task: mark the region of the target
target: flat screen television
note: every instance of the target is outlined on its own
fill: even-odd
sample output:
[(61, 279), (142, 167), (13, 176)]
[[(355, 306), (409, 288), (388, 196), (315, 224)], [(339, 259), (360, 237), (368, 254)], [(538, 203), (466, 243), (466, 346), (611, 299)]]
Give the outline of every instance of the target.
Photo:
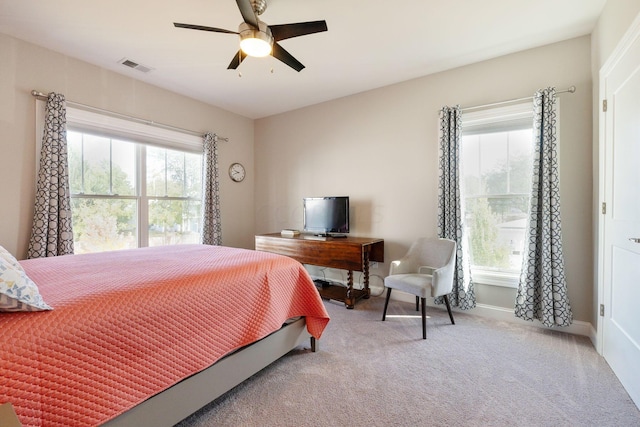
[(340, 196), (338, 197), (308, 197), (303, 199), (303, 231), (309, 233), (322, 236), (335, 235), (343, 235), (349, 232), (349, 196)]

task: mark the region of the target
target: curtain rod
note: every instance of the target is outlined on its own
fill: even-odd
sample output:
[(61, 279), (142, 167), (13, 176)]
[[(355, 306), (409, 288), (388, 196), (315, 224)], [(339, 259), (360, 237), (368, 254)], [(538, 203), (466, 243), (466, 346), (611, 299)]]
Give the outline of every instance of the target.
[[(533, 96), (527, 97), (498, 102), (470, 107), (461, 108), (461, 111), (469, 111), (473, 110), (486, 108), (523, 101), (533, 99)], [(560, 90), (556, 91), (556, 94), (565, 93), (573, 93), (576, 91), (576, 87), (572, 85), (568, 88), (564, 90)]]
[[(114, 117), (145, 124), (161, 128), (180, 132), (196, 136), (203, 136), (203, 133), (173, 126), (159, 123), (150, 120), (138, 118), (107, 110), (68, 100), (66, 100), (66, 103), (73, 106), (90, 111), (97, 112)], [(48, 98), (48, 94), (43, 93), (35, 90), (31, 91), (32, 96), (45, 100)], [(229, 138), (219, 136), (214, 133), (214, 137), (218, 140), (228, 142)]]

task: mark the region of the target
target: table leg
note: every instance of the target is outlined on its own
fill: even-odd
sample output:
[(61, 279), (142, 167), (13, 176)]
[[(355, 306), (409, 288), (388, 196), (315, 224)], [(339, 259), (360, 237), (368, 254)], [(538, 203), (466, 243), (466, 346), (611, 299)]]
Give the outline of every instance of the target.
[(369, 251), (365, 251), (363, 255), (364, 260), (363, 271), (363, 275), (364, 289), (363, 289), (365, 293), (363, 297), (364, 299), (368, 299), (370, 297), (371, 293), (369, 286)]
[(348, 286), (345, 299), (345, 305), (347, 309), (353, 309), (355, 305), (356, 299), (354, 295), (353, 288), (353, 272), (352, 270), (348, 270)]

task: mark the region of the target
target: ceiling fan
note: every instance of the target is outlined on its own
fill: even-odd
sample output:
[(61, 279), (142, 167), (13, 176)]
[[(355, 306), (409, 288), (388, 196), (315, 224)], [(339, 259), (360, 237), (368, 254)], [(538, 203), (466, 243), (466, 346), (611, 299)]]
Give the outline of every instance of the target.
[(244, 20), (240, 25), (237, 32), (219, 28), (180, 23), (174, 23), (174, 27), (230, 34), (236, 34), (240, 36), (240, 48), (229, 65), (227, 69), (236, 69), (247, 56), (254, 56), (259, 57), (271, 55), (297, 71), (300, 71), (306, 67), (277, 43), (285, 39), (321, 32), (327, 31), (327, 25), (325, 20), (277, 25), (268, 25), (257, 18), (266, 10), (267, 5), (266, 0), (235, 0)]

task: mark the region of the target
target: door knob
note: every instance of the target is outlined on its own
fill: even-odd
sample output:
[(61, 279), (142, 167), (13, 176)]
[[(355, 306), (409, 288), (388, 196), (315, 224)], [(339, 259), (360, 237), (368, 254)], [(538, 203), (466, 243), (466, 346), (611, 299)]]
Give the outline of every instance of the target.
[(640, 243), (640, 238), (629, 238), (629, 240), (635, 243)]

